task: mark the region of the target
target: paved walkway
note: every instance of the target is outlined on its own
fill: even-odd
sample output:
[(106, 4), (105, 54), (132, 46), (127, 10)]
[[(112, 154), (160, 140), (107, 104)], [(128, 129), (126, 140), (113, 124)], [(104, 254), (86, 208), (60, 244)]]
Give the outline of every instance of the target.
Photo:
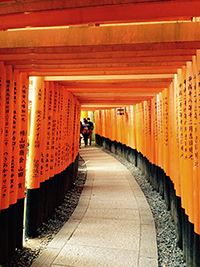
[(150, 209), (144, 196), (137, 183), (128, 169), (113, 157), (104, 152), (100, 148), (92, 147), (84, 147), (80, 149), (80, 154), (86, 162), (88, 173), (86, 183), (80, 198), (78, 206), (69, 220), (55, 237), (42, 254), (32, 265), (33, 267), (47, 266), (62, 267), (60, 266), (77, 267), (157, 267), (157, 250), (155, 228), (153, 218)]

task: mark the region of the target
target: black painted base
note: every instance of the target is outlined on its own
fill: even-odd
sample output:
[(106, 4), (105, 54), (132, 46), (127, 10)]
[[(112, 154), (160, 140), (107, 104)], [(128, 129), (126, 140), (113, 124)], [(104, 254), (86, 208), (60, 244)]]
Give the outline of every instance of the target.
[(16, 245), (17, 230), (16, 226), (17, 218), (17, 202), (16, 204), (10, 205), (9, 210), (9, 224), (8, 245), (8, 253), (9, 257), (13, 255), (15, 251)]
[(0, 215), (0, 249), (0, 262), (1, 264), (8, 260), (9, 254), (8, 244), (9, 236), (9, 232), (8, 234), (9, 228), (9, 208), (7, 209), (1, 210)]
[(25, 200), (23, 197), (22, 199), (18, 199), (17, 204), (17, 212), (16, 229), (17, 227), (16, 236), (16, 248), (21, 249), (22, 249), (23, 245), (23, 230), (24, 226), (23, 228), (24, 220), (24, 205)]
[(37, 230), (39, 211), (39, 188), (37, 189), (27, 189), (26, 208), (25, 227), (25, 236), (28, 237), (34, 238), (38, 235)]

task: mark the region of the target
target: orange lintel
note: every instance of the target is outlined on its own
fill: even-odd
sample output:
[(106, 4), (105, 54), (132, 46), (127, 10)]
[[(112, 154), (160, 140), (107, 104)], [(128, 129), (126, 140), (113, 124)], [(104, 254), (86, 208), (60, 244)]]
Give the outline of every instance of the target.
[(92, 7), (76, 8), (63, 9), (47, 11), (31, 12), (34, 8), (33, 4), (31, 9), (30, 7), (30, 12), (19, 13), (7, 15), (1, 15), (1, 29), (16, 28), (22, 28), (28, 26), (36, 27), (53, 26), (80, 24), (93, 23), (116, 22), (139, 21), (172, 20), (172, 19), (176, 20), (178, 18), (187, 18), (189, 19), (194, 16), (199, 16), (200, 5), (199, 1), (194, 2), (188, 1), (182, 1), (184, 2), (176, 1), (162, 1), (158, 2), (139, 3), (127, 5), (116, 5)]
[(98, 27), (92, 28), (76, 27), (67, 29), (63, 28), (55, 29), (33, 30), (11, 31), (0, 31), (0, 48), (17, 47), (34, 47), (71, 46), (110, 45), (119, 44), (117, 45), (152, 43), (187, 42), (185, 41), (199, 42), (200, 28), (200, 22), (193, 22), (187, 23), (149, 24), (139, 25), (108, 27)]

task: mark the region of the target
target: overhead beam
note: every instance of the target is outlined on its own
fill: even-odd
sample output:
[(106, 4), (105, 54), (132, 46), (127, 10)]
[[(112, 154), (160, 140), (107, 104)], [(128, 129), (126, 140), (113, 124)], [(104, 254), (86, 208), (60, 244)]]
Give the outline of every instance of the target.
[(84, 87), (88, 86), (89, 87), (93, 86), (93, 88), (102, 86), (107, 87), (112, 86), (123, 87), (143, 87), (147, 86), (152, 87), (160, 87), (165, 88), (163, 87), (168, 87), (172, 79), (165, 81), (160, 80), (158, 81), (151, 80), (141, 81), (143, 80), (124, 82), (126, 81), (117, 82), (110, 84), (112, 83), (105, 82), (92, 84), (92, 82), (85, 83), (77, 82), (79, 83), (71, 82), (60, 82), (61, 85), (65, 86), (70, 88), (71, 86)]
[(93, 27), (95, 28), (86, 27), (63, 29), (28, 30), (16, 31), (0, 31), (0, 48), (19, 47), (40, 47), (63, 46), (79, 46), (102, 45), (110, 45), (119, 44), (117, 45), (148, 43), (157, 43), (180, 42), (193, 41), (191, 42), (199, 41), (200, 31), (200, 22), (193, 22), (187, 23), (173, 23), (161, 24), (139, 25), (108, 27)]
[(145, 87), (144, 85), (140, 87), (126, 87), (124, 86), (120, 87), (112, 86), (108, 87), (104, 86), (100, 87), (65, 87), (65, 89), (73, 93), (74, 94), (82, 92), (89, 93), (93, 92), (98, 93), (106, 93), (111, 92), (118, 93), (120, 92), (121, 94), (124, 93), (134, 92), (138, 94), (138, 93), (145, 92), (152, 92), (157, 93), (163, 89), (163, 87), (153, 87), (147, 86)]
[(85, 65), (93, 64), (97, 65), (104, 64), (118, 64), (119, 66), (125, 64), (134, 64), (141, 63), (146, 64), (156, 62), (176, 62), (177, 64), (180, 62), (188, 61), (192, 60), (192, 55), (186, 56), (187, 55), (182, 56), (176, 55), (178, 56), (174, 56), (170, 55), (172, 56), (163, 56), (145, 57), (147, 56), (141, 57), (130, 57), (132, 56), (125, 58), (91, 58), (93, 57), (86, 59), (87, 58), (79, 59), (66, 59), (62, 58), (46, 59), (34, 59), (30, 57), (28, 58), (30, 59), (24, 59), (20, 58), (20, 56), (15, 60), (10, 60), (5, 58), (4, 61), (6, 65), (18, 65), (22, 64), (27, 65), (31, 64), (42, 65), (48, 64), (49, 65), (58, 65), (58, 64), (67, 66), (68, 65), (72, 66), (73, 65), (87, 64)]
[(75, 93), (72, 95), (79, 97), (77, 98), (81, 99), (81, 102), (86, 101), (90, 101), (91, 98), (95, 99), (97, 102), (100, 98), (101, 100), (105, 99), (106, 100), (115, 98), (114, 99), (118, 98), (116, 97), (120, 98), (123, 102), (124, 99), (135, 100), (135, 98), (139, 97), (141, 98), (145, 97), (145, 99), (150, 98), (156, 95), (159, 92), (126, 92), (128, 93), (122, 92), (111, 92), (103, 93), (95, 92), (95, 90), (92, 94), (92, 97), (88, 96), (88, 93), (83, 92)]
[(96, 53), (114, 53), (118, 52), (125, 53), (140, 53), (140, 55), (147, 53), (156, 53), (157, 51), (166, 54), (172, 51), (175, 55), (184, 53), (184, 51), (194, 54), (200, 46), (200, 40), (196, 41), (173, 42), (159, 43), (150, 43), (144, 42), (146, 43), (116, 44), (118, 43), (108, 45), (108, 44), (104, 45), (98, 44), (100, 45), (92, 45), (91, 43), (88, 45), (70, 46), (68, 45), (62, 46), (55, 44), (55, 46), (40, 46), (36, 47), (32, 46), (26, 47), (14, 47), (8, 46), (4, 48), (0, 46), (0, 56), (5, 55), (22, 54), (26, 54), (34, 56), (36, 54), (47, 54), (51, 55), (53, 53), (59, 54), (60, 53), (67, 53), (73, 55), (77, 55), (85, 54), (89, 53), (93, 55)]
[(121, 106), (134, 105), (138, 103), (141, 103), (143, 101), (152, 99), (150, 98), (147, 99), (146, 97), (142, 98), (143, 97), (136, 99), (129, 100), (131, 99), (121, 100), (123, 99), (110, 99), (96, 100), (92, 100), (92, 99), (89, 101), (82, 101), (80, 98), (79, 101), (81, 105), (86, 104), (87, 106), (96, 105), (108, 105), (106, 106), (116, 105)]
[(0, 27), (2, 30), (14, 28), (33, 27), (62, 26), (69, 25), (92, 24), (120, 22), (132, 22), (165, 20), (190, 19), (194, 16), (199, 16), (200, 5), (199, 1), (188, 1), (141, 1), (143, 2), (137, 1), (136, 3), (132, 1), (127, 3), (121, 1), (120, 4), (115, 1), (109, 2), (109, 5), (106, 5), (105, 2), (100, 1), (101, 5), (97, 0), (97, 7), (89, 1), (81, 1), (82, 5), (79, 4), (77, 8), (78, 1), (75, 1), (74, 6), (65, 4), (61, 0), (56, 6), (55, 1), (42, 1), (41, 5), (39, 1), (32, 3), (31, 2), (24, 4), (19, 2), (19, 6), (15, 5), (11, 5), (0, 9), (1, 17), (1, 22)]
[(171, 74), (144, 74), (142, 75), (97, 75), (79, 76), (64, 76), (60, 77), (58, 76), (48, 76), (43, 79), (46, 81), (63, 81), (61, 82), (68, 81), (102, 81), (100, 80), (106, 81), (110, 81), (112, 82), (118, 80), (124, 80), (122, 81), (131, 80), (137, 80), (144, 79), (142, 80), (156, 79), (154, 80), (163, 79), (169, 79), (173, 78), (173, 75)]
[(172, 68), (180, 68), (187, 63), (185, 62), (187, 61), (180, 61), (178, 62), (151, 62), (147, 63), (143, 62), (131, 63), (104, 63), (100, 64), (96, 63), (92, 64), (73, 64), (69, 65), (65, 64), (58, 64), (56, 65), (52, 64), (53, 65), (44, 64), (17, 64), (12, 66), (16, 69), (23, 69), (27, 72), (32, 70), (39, 69), (42, 71), (44, 69), (55, 69), (59, 70), (66, 69), (71, 70), (72, 68), (75, 69), (75, 68), (80, 69), (80, 68), (91, 69), (95, 68), (95, 69), (99, 68), (103, 69), (112, 68), (114, 69), (119, 68), (141, 68), (145, 67), (152, 68)]
[(105, 109), (103, 110), (110, 109), (114, 109), (125, 106), (129, 106), (134, 105), (138, 103), (137, 101), (133, 101), (132, 104), (128, 104), (124, 105), (125, 104), (121, 105), (123, 104), (119, 105), (121, 104), (109, 104), (111, 103), (105, 104), (81, 104), (81, 110), (98, 110)]
[[(104, 46), (104, 50), (100, 51), (83, 52), (79, 51), (79, 52), (74, 51), (70, 52), (66, 51), (56, 52), (56, 51), (50, 52), (46, 48), (46, 53), (44, 50), (42, 53), (38, 51), (32, 52), (22, 48), (21, 51), (18, 49), (16, 50), (14, 49), (8, 53), (0, 48), (0, 60), (5, 61), (14, 61), (21, 60), (19, 61), (30, 60), (35, 60), (33, 61), (42, 60), (62, 60), (60, 61), (66, 60), (70, 61), (85, 60), (109, 60), (109, 61), (113, 60), (117, 61), (122, 59), (130, 61), (134, 59), (143, 60), (145, 58), (150, 61), (155, 60), (155, 56), (158, 61), (163, 59), (168, 60), (170, 59), (174, 61), (177, 60), (188, 60), (196, 53), (196, 49), (189, 49), (185, 50), (181, 49), (171, 50), (137, 51), (122, 51), (118, 50), (110, 52), (105, 50), (108, 48)], [(56, 48), (53, 50), (57, 50)]]
[[(12, 14), (28, 12), (46, 11), (66, 9), (83, 8), (94, 7), (92, 8), (103, 7), (112, 7), (112, 9), (115, 5), (118, 9), (121, 4), (121, 6), (140, 5), (149, 4), (154, 3), (152, 4), (159, 4), (163, 2), (162, 0), (157, 0), (156, 3), (155, 2), (155, 0), (110, 0), (104, 1), (106, 0), (101, 0), (91, 1), (87, 0), (71, 1), (59, 0), (53, 1), (55, 0), (40, 0), (34, 1), (36, 0), (23, 1), (5, 0), (1, 0), (0, 2), (4, 2), (3, 3), (0, 7), (0, 13), (1, 15), (6, 14)], [(192, 0), (190, 1), (173, 0), (174, 4), (185, 4), (184, 7), (187, 3), (196, 2)], [(188, 10), (184, 12), (189, 12)]]
[[(88, 69), (84, 68), (80, 69), (61, 69), (63, 70), (55, 69), (40, 69), (28, 70), (29, 76), (53, 76), (51, 75), (60, 76), (67, 76), (65, 75), (72, 76), (76, 76), (85, 75), (85, 76), (93, 74), (94, 75), (124, 75), (145, 74), (172, 74), (176, 73), (178, 67), (174, 66), (169, 66), (164, 68), (164, 65), (161, 69), (160, 67), (154, 68), (147, 67), (145, 68), (115, 68), (117, 69), (111, 68), (100, 68)], [(27, 72), (27, 69), (21, 69), (22, 72)]]

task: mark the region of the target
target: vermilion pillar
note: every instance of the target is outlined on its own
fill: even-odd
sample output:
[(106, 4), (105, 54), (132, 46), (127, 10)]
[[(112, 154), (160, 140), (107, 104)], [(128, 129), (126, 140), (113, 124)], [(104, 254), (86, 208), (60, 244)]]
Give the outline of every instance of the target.
[(54, 83), (52, 82), (46, 82), (45, 86), (47, 91), (47, 131), (46, 136), (47, 134), (46, 143), (46, 148), (45, 167), (46, 179), (48, 179), (48, 189), (46, 207), (47, 211), (45, 213), (45, 217), (50, 216), (54, 210), (53, 205), (53, 196), (52, 198), (53, 191), (53, 187), (54, 167), (54, 144), (52, 140), (53, 136), (51, 135), (55, 135), (55, 127), (53, 132), (53, 111), (54, 91)]
[(77, 99), (73, 97), (73, 103), (72, 101), (73, 105), (72, 103), (73, 107), (72, 120), (72, 132), (73, 134), (71, 138), (72, 138), (72, 162), (74, 162), (75, 156), (75, 143), (76, 139), (75, 141), (76, 129), (76, 115), (77, 109), (76, 111), (77, 103)]
[(72, 164), (72, 150), (73, 134), (73, 129), (74, 113), (74, 99), (71, 93), (69, 95), (69, 122), (68, 127), (69, 125), (68, 131), (69, 129), (68, 133), (69, 139), (69, 152), (68, 150), (69, 156), (69, 164)]
[(46, 155), (46, 147), (47, 135), (46, 131), (47, 127), (47, 94), (46, 83), (44, 83), (43, 104), (43, 109), (41, 122), (42, 128), (43, 129), (41, 132), (41, 141), (40, 158), (40, 183), (44, 183), (46, 179), (45, 167)]
[(54, 167), (55, 149), (55, 121), (56, 123), (55, 119), (54, 102), (54, 82), (50, 82), (49, 85), (49, 103), (48, 114), (49, 120), (48, 118), (48, 123), (49, 125), (51, 120), (51, 133), (50, 150), (50, 177), (53, 177), (54, 175)]
[[(200, 163), (199, 159), (200, 153), (200, 107), (199, 109), (200, 103), (200, 98), (198, 97), (200, 94), (200, 50), (197, 50), (196, 62), (197, 72), (196, 78), (197, 92), (197, 107), (198, 105), (197, 114), (197, 119), (198, 117), (197, 126), (197, 133), (198, 137), (197, 142), (197, 151), (195, 147), (195, 158), (194, 163), (198, 161), (198, 177), (200, 177)], [(198, 204), (199, 206), (198, 213), (200, 219), (200, 191), (199, 190), (198, 199)], [(197, 233), (200, 235), (200, 220), (198, 222), (198, 226), (197, 228), (199, 229)], [(199, 180), (198, 178), (198, 182), (199, 184)]]
[(193, 113), (192, 111), (193, 117), (192, 116), (193, 124), (193, 171), (193, 175), (194, 203), (194, 229), (196, 233), (200, 234), (199, 211), (200, 206), (199, 205), (199, 191), (198, 170), (199, 166), (198, 153), (198, 137), (199, 139), (198, 130), (198, 122), (199, 118), (198, 113), (198, 100), (197, 93), (198, 87), (197, 80), (198, 82), (197, 75), (197, 63), (196, 56), (193, 56), (193, 62), (192, 66), (193, 66), (192, 80), (193, 100), (192, 98), (193, 106)]
[(81, 107), (79, 101), (77, 101), (77, 109), (76, 116), (77, 114), (76, 121), (76, 157), (77, 157), (79, 150), (79, 142), (78, 142), (80, 135), (80, 119)]
[(186, 69), (186, 98), (187, 104), (186, 102), (187, 114), (187, 129), (186, 133), (187, 137), (187, 175), (188, 185), (187, 189), (188, 201), (188, 211), (189, 221), (193, 223), (194, 223), (194, 201), (193, 190), (194, 192), (193, 183), (193, 96), (192, 79), (193, 75), (192, 70), (192, 62), (187, 62)]
[(147, 126), (147, 138), (148, 154), (148, 158), (150, 162), (151, 154), (152, 147), (151, 140), (151, 101), (149, 101), (151, 100), (147, 101), (147, 107), (148, 105), (147, 114), (148, 121)]
[(183, 143), (182, 141), (183, 147), (182, 149), (183, 153), (183, 161), (181, 162), (180, 169), (181, 170), (180, 175), (182, 181), (181, 184), (181, 190), (182, 206), (186, 211), (187, 215), (188, 213), (188, 202), (187, 187), (187, 164), (185, 164), (185, 162), (187, 159), (187, 114), (186, 109), (187, 111), (186, 104), (187, 103), (186, 96), (186, 68), (184, 65), (182, 68), (182, 109), (183, 109), (182, 113), (183, 123), (182, 121), (183, 129), (182, 127), (183, 137)]
[(44, 79), (40, 77), (34, 77), (33, 82), (33, 101), (32, 106), (31, 125), (30, 140), (29, 163), (28, 170), (27, 193), (27, 198), (26, 221), (26, 225), (25, 232), (26, 236), (31, 237), (35, 237), (37, 234), (37, 226), (39, 211), (39, 199), (40, 177), (40, 169), (41, 145), (42, 139), (41, 141), (42, 124), (41, 126), (43, 115), (43, 109), (44, 87)]
[[(0, 200), (0, 223), (1, 227), (0, 234), (0, 262), (7, 260), (8, 256), (8, 214), (7, 210), (3, 210), (2, 207), (2, 188), (4, 176), (4, 172), (7, 172), (7, 170), (4, 170), (4, 149), (5, 129), (5, 120), (6, 92), (6, 72), (5, 67), (3, 62), (0, 62), (0, 107), (1, 111), (0, 122), (1, 122), (0, 127), (0, 143), (2, 150), (1, 148), (0, 159), (0, 169), (1, 173), (0, 180), (0, 191), (1, 195)], [(6, 174), (5, 178), (8, 175)]]
[(169, 139), (169, 158), (170, 162), (169, 167), (169, 174), (170, 178), (174, 184), (175, 190), (176, 188), (176, 183), (173, 170), (174, 155), (173, 150), (174, 152), (174, 140), (173, 136), (174, 132), (173, 133), (174, 125), (174, 117), (173, 119), (174, 111), (174, 103), (173, 99), (174, 93), (174, 85), (173, 81), (172, 81), (169, 87), (169, 129), (168, 135)]
[(46, 220), (48, 216), (49, 205), (50, 191), (49, 181), (50, 161), (50, 150), (51, 130), (51, 117), (49, 117), (49, 111), (48, 113), (49, 107), (49, 82), (45, 82), (44, 85), (44, 98), (43, 115), (43, 119), (44, 129), (42, 133), (43, 138), (41, 139), (44, 140), (42, 154), (43, 152), (43, 156), (44, 162), (40, 165), (44, 167), (40, 170), (44, 173), (44, 179), (43, 179), (45, 184), (44, 195), (44, 200), (43, 215), (43, 219)]
[(58, 85), (56, 82), (54, 85), (54, 96), (53, 113), (53, 126), (55, 126), (55, 130), (54, 145), (54, 153), (55, 151), (54, 160), (54, 175), (57, 175), (58, 173), (58, 113), (59, 109), (58, 94), (59, 94), (58, 89)]
[(21, 92), (19, 89), (19, 73), (18, 71), (14, 71), (14, 90), (13, 111), (13, 115), (12, 142), (12, 152), (11, 169), (10, 190), (10, 204), (16, 204), (17, 200), (17, 190), (18, 180), (19, 152), (18, 154), (19, 143), (20, 127), (21, 123), (20, 119), (21, 111)]
[(63, 131), (63, 137), (62, 135), (63, 141), (62, 140), (63, 146), (63, 152), (62, 150), (63, 156), (63, 166), (65, 171), (67, 167), (67, 110), (68, 104), (67, 91), (64, 86), (62, 86), (63, 100), (63, 129), (62, 133)]
[(151, 160), (150, 160), (153, 165), (155, 165), (155, 98), (154, 96), (151, 100), (151, 148), (152, 146), (151, 153)]
[(159, 93), (158, 98), (159, 98), (158, 107), (157, 112), (158, 110), (158, 166), (162, 168), (163, 168), (163, 123), (162, 118), (163, 104), (162, 93)]
[[(4, 63), (2, 62), (0, 62), (0, 113), (2, 114), (0, 117), (0, 146), (2, 149), (4, 142), (4, 129), (5, 111), (5, 92), (6, 94), (5, 87), (5, 83), (6, 79), (5, 74), (5, 70)], [(0, 184), (2, 184), (2, 178), (3, 160), (3, 152), (1, 149), (0, 158), (0, 174), (1, 172), (0, 180)], [(0, 208), (1, 206), (1, 196), (0, 198)], [(1, 185), (0, 187), (0, 195), (1, 193)]]
[[(200, 171), (199, 165), (200, 137), (200, 96), (199, 98), (200, 92), (200, 50), (197, 50), (196, 59), (196, 71), (194, 66), (193, 68), (193, 76), (194, 78), (196, 73), (196, 91), (195, 88), (195, 81), (193, 86), (194, 90), (194, 95), (193, 93), (194, 101), (193, 99), (194, 106), (193, 117), (194, 123), (193, 121), (194, 127), (193, 132), (194, 142), (193, 146), (194, 150), (194, 166), (193, 164), (194, 172), (194, 194), (195, 198), (194, 199), (195, 215), (196, 215), (194, 219), (195, 221), (194, 229), (195, 233), (194, 238), (194, 261), (193, 261), (196, 266), (200, 266), (200, 259), (199, 255), (200, 241), (199, 234), (200, 236), (200, 192), (199, 187), (200, 181), (199, 183)], [(195, 61), (193, 57), (193, 65)], [(197, 108), (196, 110), (196, 106), (197, 104)]]
[(46, 145), (47, 133), (47, 102), (46, 100), (47, 96), (45, 84), (46, 85), (43, 81), (43, 85), (41, 84), (43, 91), (43, 99), (42, 114), (41, 123), (42, 127), (41, 132), (41, 138), (40, 155), (39, 174), (40, 180), (39, 199), (39, 203), (40, 201), (38, 212), (38, 223), (37, 221), (38, 227), (42, 225), (43, 219), (43, 215), (45, 214), (46, 216), (46, 206), (45, 208), (46, 200), (45, 202), (46, 194), (46, 185), (45, 181), (46, 181), (45, 173), (46, 175), (45, 170)]
[(163, 97), (163, 131), (164, 153), (164, 160), (163, 165), (166, 175), (169, 176), (169, 91), (166, 87), (166, 89), (164, 89), (162, 93)]
[(13, 75), (12, 66), (6, 66), (6, 86), (5, 91), (6, 89), (5, 100), (5, 116), (4, 127), (4, 131), (3, 158), (3, 178), (2, 182), (1, 203), (1, 210), (6, 209), (9, 207), (10, 195), (10, 178), (11, 172), (10, 165), (11, 167), (12, 149), (12, 132), (13, 110), (13, 99), (14, 95), (13, 88)]
[(18, 148), (19, 158), (18, 170), (17, 191), (17, 200), (18, 198), (17, 205), (17, 239), (16, 244), (17, 242), (17, 248), (22, 248), (23, 242), (23, 237), (24, 215), (24, 210), (25, 192), (25, 188), (26, 166), (27, 145), (28, 131), (28, 95), (29, 81), (27, 73), (20, 73), (19, 76), (14, 75), (14, 86), (16, 86), (20, 92), (20, 115), (19, 119), (20, 123), (20, 128)]
[(60, 173), (61, 173), (61, 141), (62, 137), (61, 132), (62, 119), (61, 108), (61, 87), (59, 83), (58, 88), (58, 107), (57, 114), (58, 112), (57, 117), (57, 158), (58, 156), (57, 165), (57, 172)]
[(19, 161), (19, 157), (20, 157), (18, 148), (19, 148), (20, 127), (21, 121), (20, 122), (21, 108), (21, 92), (19, 89), (19, 73), (20, 72), (16, 71), (14, 72), (13, 103), (12, 134), (12, 153), (11, 164), (10, 185), (9, 212), (9, 254), (11, 255), (14, 253), (16, 245), (16, 240), (17, 230), (18, 230), (16, 226), (18, 221), (18, 223), (21, 223), (17, 220), (22, 218), (17, 217), (17, 196), (18, 177)]
[(49, 82), (45, 82), (46, 94), (46, 110), (45, 108), (46, 115), (46, 120), (47, 126), (46, 124), (47, 133), (46, 131), (45, 155), (45, 163), (44, 168), (45, 176), (45, 180), (49, 180), (50, 174), (50, 146), (51, 136), (52, 118), (52, 113), (51, 115), (52, 107), (52, 96), (50, 93), (49, 86)]
[(70, 130), (71, 132), (70, 125), (70, 110), (71, 108), (70, 101), (71, 103), (70, 99), (70, 95), (68, 91), (66, 89), (66, 101), (67, 105), (66, 114), (67, 114), (66, 119), (67, 120), (66, 125), (67, 126), (66, 131), (66, 137), (67, 135), (66, 142), (66, 166), (69, 166), (70, 162), (71, 164), (69, 156), (70, 154)]
[(179, 79), (177, 75), (175, 73), (173, 81), (173, 89), (172, 87), (173, 95), (173, 99), (172, 103), (173, 107), (173, 113), (172, 126), (173, 132), (172, 136), (173, 142), (173, 175), (176, 185), (175, 190), (176, 188), (176, 194), (180, 196), (181, 194), (180, 175), (180, 158), (179, 153), (180, 145), (180, 136), (179, 115), (179, 97), (178, 99), (179, 93), (178, 89), (179, 83)]
[(60, 197), (61, 202), (62, 202), (65, 196), (65, 191), (66, 179), (67, 175), (65, 169), (65, 147), (66, 129), (66, 119), (65, 106), (66, 102), (65, 101), (64, 90), (64, 86), (61, 86), (60, 89), (60, 128), (60, 163), (61, 177), (60, 190), (61, 188)]
[(159, 95), (156, 95), (155, 104), (155, 110), (154, 108), (155, 116), (154, 115), (155, 122), (155, 163), (158, 167), (158, 116), (159, 100)]
[(143, 149), (143, 152), (142, 153), (144, 157), (149, 158), (147, 157), (148, 153), (147, 141), (148, 129), (148, 125), (147, 127), (148, 123), (148, 112), (147, 114), (148, 110), (147, 101), (144, 101), (143, 104), (143, 112), (144, 120), (143, 127), (144, 125), (143, 130), (144, 133), (143, 134), (144, 138), (142, 151)]

